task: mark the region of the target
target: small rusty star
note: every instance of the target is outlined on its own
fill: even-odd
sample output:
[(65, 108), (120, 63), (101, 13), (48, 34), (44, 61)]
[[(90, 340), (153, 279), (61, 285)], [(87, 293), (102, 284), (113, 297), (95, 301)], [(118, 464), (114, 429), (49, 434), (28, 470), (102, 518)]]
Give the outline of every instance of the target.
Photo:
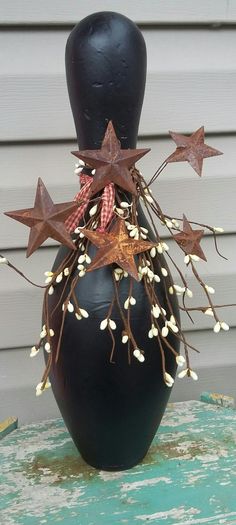
[(207, 260), (203, 251), (200, 245), (200, 241), (204, 234), (204, 230), (193, 230), (190, 224), (185, 215), (183, 215), (183, 231), (173, 236), (175, 240), (182, 250), (188, 255), (196, 255), (205, 261)]
[(105, 187), (108, 183), (112, 182), (129, 192), (135, 195), (137, 195), (136, 185), (135, 184), (129, 170), (140, 158), (150, 151), (150, 149), (122, 149), (119, 141), (116, 135), (112, 122), (110, 121), (107, 127), (103, 142), (100, 150), (88, 150), (72, 152), (75, 156), (87, 163), (91, 167), (96, 169), (93, 182), (91, 186), (91, 195), (95, 194)]
[(79, 206), (75, 201), (58, 204), (54, 204), (41, 178), (39, 178), (35, 198), (34, 207), (20, 210), (5, 212), (6, 215), (30, 227), (31, 228), (29, 238), (27, 252), (26, 256), (28, 257), (46, 240), (50, 237), (67, 246), (75, 251), (75, 247), (68, 232), (67, 231), (64, 224), (65, 219)]
[(173, 132), (169, 132), (172, 138), (177, 145), (177, 149), (167, 158), (166, 162), (177, 162), (186, 161), (188, 162), (200, 177), (202, 174), (203, 159), (209, 157), (220, 155), (223, 153), (211, 147), (204, 143), (204, 127), (202, 126), (190, 136), (187, 136)]
[(134, 255), (141, 253), (150, 249), (155, 245), (153, 242), (149, 241), (131, 239), (127, 232), (124, 220), (118, 219), (109, 232), (102, 233), (85, 229), (82, 230), (84, 236), (90, 240), (95, 246), (99, 248), (87, 271), (91, 271), (96, 269), (116, 262), (122, 269), (130, 274), (134, 279), (139, 280), (138, 273), (134, 258)]

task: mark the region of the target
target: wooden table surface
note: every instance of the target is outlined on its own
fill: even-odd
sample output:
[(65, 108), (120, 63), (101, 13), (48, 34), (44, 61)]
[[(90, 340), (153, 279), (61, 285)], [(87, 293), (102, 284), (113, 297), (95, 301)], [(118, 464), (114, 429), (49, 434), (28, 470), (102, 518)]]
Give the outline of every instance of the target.
[(199, 524), (220, 525), (236, 525), (236, 411), (196, 401), (188, 401), (169, 405), (159, 430), (146, 457), (141, 464), (130, 470), (114, 473), (96, 470), (84, 463), (74, 446), (62, 420), (58, 419), (28, 425), (15, 430), (0, 442), (0, 525), (34, 525), (62, 523), (66, 525), (112, 525), (118, 524), (141, 525), (146, 523), (162, 525), (195, 525)]

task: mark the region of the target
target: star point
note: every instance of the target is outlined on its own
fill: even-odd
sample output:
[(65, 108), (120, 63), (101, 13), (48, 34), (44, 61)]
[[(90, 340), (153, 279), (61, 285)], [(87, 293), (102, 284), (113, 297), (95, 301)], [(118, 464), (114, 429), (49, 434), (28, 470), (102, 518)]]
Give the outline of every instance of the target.
[(50, 237), (74, 250), (75, 248), (70, 236), (65, 227), (64, 222), (65, 220), (78, 206), (75, 201), (58, 204), (54, 204), (41, 178), (39, 178), (38, 181), (35, 199), (33, 208), (29, 208), (6, 212), (4, 214), (18, 221), (31, 228), (30, 231), (26, 257), (28, 257), (46, 240)]
[(203, 159), (206, 158), (219, 155), (222, 155), (222, 152), (211, 147), (204, 143), (204, 126), (202, 126), (190, 136), (186, 136), (169, 130), (169, 133), (176, 144), (177, 147), (175, 151), (167, 158), (166, 162), (170, 163), (173, 162), (178, 162), (187, 161), (192, 167), (199, 176), (202, 176)]
[(100, 150), (88, 150), (71, 152), (72, 154), (87, 163), (91, 168), (95, 168), (96, 170), (91, 187), (91, 196), (103, 189), (106, 185), (112, 182), (132, 194), (137, 195), (137, 191), (135, 183), (129, 170), (140, 158), (150, 151), (150, 149), (121, 149), (120, 141), (118, 139), (111, 121), (108, 124), (101, 148)]

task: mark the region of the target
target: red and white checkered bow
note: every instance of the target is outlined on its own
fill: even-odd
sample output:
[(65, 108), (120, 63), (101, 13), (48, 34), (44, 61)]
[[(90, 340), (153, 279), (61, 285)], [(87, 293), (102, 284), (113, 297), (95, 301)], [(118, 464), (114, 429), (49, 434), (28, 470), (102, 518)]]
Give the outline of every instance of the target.
[[(74, 231), (78, 226), (80, 221), (84, 215), (86, 211), (88, 204), (90, 200), (90, 188), (94, 178), (88, 175), (82, 174), (80, 176), (81, 189), (75, 196), (74, 200), (82, 203), (75, 212), (72, 213), (65, 222), (65, 227), (70, 233)], [(115, 192), (114, 183), (109, 183), (103, 190), (102, 198), (102, 202), (99, 228), (98, 226), (97, 230), (103, 232), (106, 228), (110, 221), (113, 215), (113, 209), (115, 201)]]

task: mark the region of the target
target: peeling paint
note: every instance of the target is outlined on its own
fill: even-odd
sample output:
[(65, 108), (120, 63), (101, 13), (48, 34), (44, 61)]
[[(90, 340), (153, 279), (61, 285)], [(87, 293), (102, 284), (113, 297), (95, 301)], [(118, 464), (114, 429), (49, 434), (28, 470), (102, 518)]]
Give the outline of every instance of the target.
[[(48, 421), (35, 425), (29, 425), (10, 434), (1, 441), (0, 450), (0, 468), (1, 472), (0, 485), (1, 500), (0, 505), (0, 523), (6, 525), (54, 525), (60, 522), (64, 525), (114, 525), (149, 522), (161, 525), (236, 525), (236, 500), (235, 496), (236, 474), (235, 440), (236, 432), (236, 412), (230, 410), (193, 401), (169, 406), (160, 428), (145, 459), (136, 467), (130, 470), (119, 472), (98, 471), (85, 463), (78, 453), (61, 419)], [(185, 421), (191, 421), (189, 426)]]
[(150, 485), (155, 485), (161, 483), (169, 484), (172, 483), (172, 479), (165, 477), (158, 477), (154, 478), (146, 479), (143, 480), (130, 483), (125, 483), (121, 485), (121, 492), (126, 492), (139, 489)]
[(138, 516), (135, 518), (144, 521), (150, 521), (163, 519), (167, 520), (168, 518), (181, 519), (186, 517), (187, 516), (193, 517), (196, 514), (200, 513), (200, 510), (196, 508), (188, 508), (181, 506), (182, 507), (170, 509), (169, 511), (157, 512), (153, 514), (149, 514)]

